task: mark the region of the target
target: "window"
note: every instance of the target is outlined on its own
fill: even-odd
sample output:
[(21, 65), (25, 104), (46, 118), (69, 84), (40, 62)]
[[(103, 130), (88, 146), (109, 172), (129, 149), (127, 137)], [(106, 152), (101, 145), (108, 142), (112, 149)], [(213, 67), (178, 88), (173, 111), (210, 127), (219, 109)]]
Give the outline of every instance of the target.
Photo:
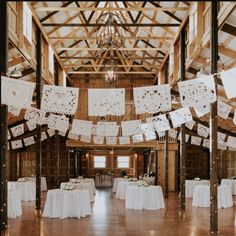
[(106, 166), (106, 157), (104, 156), (94, 156), (94, 168), (105, 168)]
[(129, 168), (129, 156), (118, 156), (118, 160), (117, 158), (118, 162), (118, 168)]

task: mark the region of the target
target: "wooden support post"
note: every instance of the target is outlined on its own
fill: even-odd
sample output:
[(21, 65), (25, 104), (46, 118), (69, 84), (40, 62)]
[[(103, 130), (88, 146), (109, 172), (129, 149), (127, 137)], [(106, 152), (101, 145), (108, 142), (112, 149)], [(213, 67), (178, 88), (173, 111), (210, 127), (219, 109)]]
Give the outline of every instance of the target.
[(82, 157), (83, 153), (84, 152), (80, 151), (79, 156), (78, 163), (79, 161), (79, 171), (78, 175), (81, 176), (82, 174)]
[[(5, 230), (8, 224), (7, 201), (8, 196), (7, 195), (7, 172), (6, 174), (7, 168), (7, 121), (8, 109), (7, 105), (2, 105), (1, 96), (1, 78), (0, 80), (0, 230)], [(6, 76), (8, 69), (8, 5), (7, 1), (3, 0), (4, 1), (0, 1), (0, 76)]]
[(154, 149), (154, 153), (155, 163), (155, 185), (158, 185), (159, 182), (158, 177), (158, 160), (157, 149)]
[(78, 152), (76, 151), (74, 151), (74, 167), (75, 173), (74, 171), (75, 175), (74, 173), (76, 179), (78, 176)]
[[(164, 152), (165, 168), (165, 198), (168, 198), (169, 184), (169, 169), (168, 171), (169, 163), (169, 147), (168, 143), (169, 135), (168, 129), (166, 132), (165, 130), (165, 135)], [(168, 76), (168, 65), (169, 64), (165, 63), (165, 84), (168, 84), (169, 81)]]
[[(217, 160), (218, 162), (217, 153), (217, 101), (211, 105), (210, 120), (210, 176), (210, 231), (214, 233), (218, 232), (218, 218), (217, 195)], [(210, 42), (211, 54), (211, 74), (217, 73), (218, 50), (218, 26), (217, 13), (218, 15), (217, 6), (217, 2), (213, 1), (211, 3), (211, 38)], [(217, 91), (217, 85), (216, 81), (217, 77), (218, 76), (214, 75), (216, 91)]]
[[(181, 129), (180, 150), (180, 208), (183, 210), (185, 210), (185, 187), (186, 167), (186, 154), (185, 131), (185, 125), (181, 125)], [(184, 27), (181, 31), (180, 35), (181, 47), (180, 52), (181, 50), (181, 54), (180, 56), (181, 58), (180, 73), (181, 71), (180, 80), (183, 81), (185, 80), (185, 31)]]
[(67, 149), (67, 169), (68, 167), (67, 172), (67, 178), (69, 182), (70, 176), (70, 149)]
[[(56, 167), (56, 187), (58, 188), (60, 184), (60, 175), (59, 170), (60, 164), (59, 147), (59, 132), (60, 131), (56, 130), (55, 135), (55, 151)], [(59, 86), (59, 64), (57, 61), (55, 64), (55, 72), (54, 81), (55, 85)]]
[[(41, 164), (42, 154), (41, 135), (41, 125), (37, 125), (36, 130), (36, 209), (41, 209)], [(36, 49), (36, 59), (37, 63), (36, 68), (36, 105), (38, 109), (40, 109), (41, 101), (41, 86), (42, 76), (41, 72), (42, 70), (42, 35), (40, 30), (37, 26), (36, 35), (36, 42), (37, 46)]]

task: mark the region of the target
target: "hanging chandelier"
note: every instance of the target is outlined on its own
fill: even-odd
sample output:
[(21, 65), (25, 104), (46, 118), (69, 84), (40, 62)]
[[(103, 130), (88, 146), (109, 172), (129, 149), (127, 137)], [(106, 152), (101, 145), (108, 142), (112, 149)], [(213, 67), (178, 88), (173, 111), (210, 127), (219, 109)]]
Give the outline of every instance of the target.
[(122, 41), (123, 33), (123, 28), (121, 25), (122, 23), (120, 18), (118, 14), (109, 12), (107, 12), (99, 16), (98, 20), (96, 22), (98, 26), (96, 37), (96, 39), (98, 47), (104, 50), (111, 49), (117, 49), (121, 47), (122, 45), (123, 39)]
[(117, 75), (118, 69), (117, 62), (111, 55), (111, 58), (106, 60), (104, 64), (104, 68), (105, 76), (104, 80), (105, 84), (106, 84), (111, 87), (112, 86), (114, 86), (115, 87), (118, 80), (118, 73)]

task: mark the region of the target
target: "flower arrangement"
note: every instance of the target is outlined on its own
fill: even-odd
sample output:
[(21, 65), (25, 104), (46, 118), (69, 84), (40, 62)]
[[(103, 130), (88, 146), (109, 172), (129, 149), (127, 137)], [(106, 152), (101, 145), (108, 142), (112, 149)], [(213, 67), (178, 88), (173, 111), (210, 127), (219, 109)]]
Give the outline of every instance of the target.
[(197, 177), (193, 179), (196, 181), (200, 181), (200, 179), (201, 178)]
[(77, 187), (75, 185), (70, 183), (67, 183), (63, 185), (63, 189), (66, 190), (70, 191), (75, 189)]
[(133, 182), (137, 182), (137, 178), (129, 178), (128, 181)]
[(83, 176), (79, 176), (78, 179), (81, 180), (83, 179)]
[(145, 182), (142, 183), (140, 183), (136, 186), (141, 187), (148, 187), (150, 185)]
[(24, 178), (20, 178), (19, 177), (18, 182), (26, 182), (26, 179)]
[(70, 179), (70, 183), (80, 183), (80, 180), (78, 179)]

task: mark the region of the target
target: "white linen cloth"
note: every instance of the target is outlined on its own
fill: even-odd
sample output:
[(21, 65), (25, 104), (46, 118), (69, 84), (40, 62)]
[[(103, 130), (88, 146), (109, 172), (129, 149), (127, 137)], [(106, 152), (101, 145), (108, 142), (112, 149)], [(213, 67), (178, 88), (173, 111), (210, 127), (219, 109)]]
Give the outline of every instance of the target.
[(185, 196), (188, 197), (193, 197), (194, 190), (197, 185), (210, 185), (210, 181), (208, 180), (202, 180), (198, 181), (192, 180), (186, 180), (185, 183)]
[(231, 186), (232, 191), (232, 195), (236, 195), (236, 180), (230, 179), (222, 179), (221, 181), (221, 185), (227, 185)]
[(131, 209), (136, 209), (138, 210), (142, 209), (155, 210), (163, 208), (165, 208), (165, 205), (161, 186), (150, 186), (146, 187), (138, 186), (128, 186), (126, 191), (125, 206), (126, 208)]
[[(46, 177), (41, 177), (41, 191), (47, 191), (47, 186)], [(26, 181), (31, 181), (36, 183), (36, 177), (22, 177), (26, 179)]]
[(71, 191), (59, 189), (56, 189), (52, 190), (48, 190), (46, 200), (42, 217), (57, 218), (58, 218), (62, 219), (70, 217), (74, 217), (78, 218), (88, 216), (86, 215), (91, 215), (91, 210), (89, 198), (89, 194), (87, 190), (71, 190)]
[(115, 198), (122, 199), (124, 200), (125, 199), (126, 191), (127, 187), (131, 185), (138, 185), (139, 183), (143, 183), (143, 181), (130, 181), (126, 180), (124, 181), (119, 181), (117, 187)]
[(8, 206), (7, 204), (8, 210), (8, 218), (15, 218), (22, 215), (22, 209), (20, 196), (20, 192), (17, 190), (9, 190), (8, 193)]
[(83, 189), (88, 191), (89, 195), (90, 202), (93, 202), (94, 200), (94, 195), (92, 185), (89, 183), (84, 183), (82, 182), (78, 183), (66, 182), (62, 182), (60, 186), (60, 189), (64, 189), (64, 185), (69, 183), (75, 186), (77, 190), (78, 189)]
[(118, 183), (120, 181), (124, 181), (124, 178), (115, 178), (114, 177), (113, 186), (112, 192), (115, 193), (117, 189)]
[(20, 194), (20, 197), (21, 201), (35, 201), (36, 191), (36, 184), (34, 182), (28, 181), (24, 182), (12, 181), (8, 181), (8, 190), (18, 190)]
[(93, 193), (95, 194), (96, 193), (95, 182), (93, 178), (86, 178), (82, 180), (82, 183), (90, 183), (92, 185)]
[[(195, 187), (194, 192), (193, 198), (192, 205), (198, 207), (210, 207), (210, 186), (199, 185)], [(232, 207), (233, 205), (233, 201), (232, 197), (231, 190), (230, 186), (222, 185), (220, 186), (218, 186), (218, 208), (223, 208)]]
[(100, 174), (102, 175), (96, 175), (95, 178), (95, 186), (98, 187), (112, 187), (113, 183), (113, 176), (111, 175), (106, 175)]

